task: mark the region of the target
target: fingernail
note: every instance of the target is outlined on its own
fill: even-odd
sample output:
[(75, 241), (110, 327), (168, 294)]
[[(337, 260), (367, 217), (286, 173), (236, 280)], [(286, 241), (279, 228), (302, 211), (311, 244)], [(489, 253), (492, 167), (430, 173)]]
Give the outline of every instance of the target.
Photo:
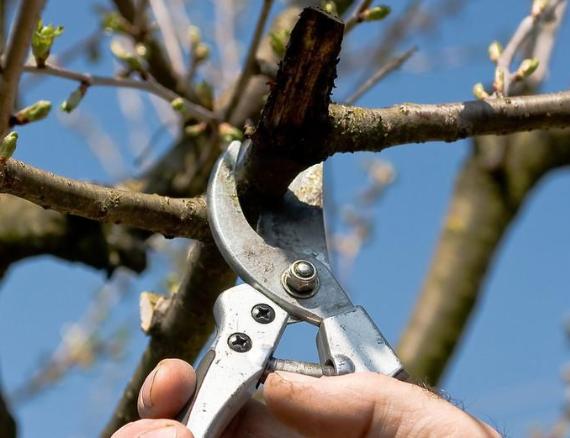
[(142, 409), (148, 409), (153, 406), (152, 399), (152, 388), (156, 377), (160, 369), (160, 362), (158, 365), (145, 380), (141, 389), (140, 396), (140, 402)]
[(139, 435), (138, 438), (176, 438), (177, 434), (176, 427), (172, 426), (167, 426), (162, 428), (150, 430)]

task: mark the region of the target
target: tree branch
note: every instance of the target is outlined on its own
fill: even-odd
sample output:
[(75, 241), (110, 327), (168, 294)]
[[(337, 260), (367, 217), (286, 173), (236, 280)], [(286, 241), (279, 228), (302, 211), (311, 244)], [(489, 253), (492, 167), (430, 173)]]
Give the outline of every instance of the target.
[(518, 134), (507, 138), (483, 137), (476, 141), (499, 147), (498, 142), (507, 141), (507, 153), (502, 169), (488, 169), (483, 151), (491, 149), (480, 147), (466, 162), (457, 180), (452, 200), (430, 269), (410, 321), (403, 335), (398, 349), (401, 358), (410, 373), (432, 385), (437, 384), (452, 354), (477, 303), (482, 285), (499, 246), (509, 227), (515, 220), (519, 211), (544, 175), (556, 168), (570, 165), (570, 134), (567, 130), (547, 133), (542, 132)]
[[(83, 83), (89, 86), (97, 86), (118, 87), (136, 89), (148, 92), (157, 96), (165, 100), (170, 103), (175, 99), (180, 97), (178, 94), (152, 80), (146, 81), (93, 75), (76, 72), (59, 67), (46, 65), (40, 68), (32, 65), (25, 65), (22, 70), (28, 73), (53, 76), (71, 80)], [(213, 112), (184, 98), (185, 102), (185, 111), (187, 115), (202, 121), (213, 121), (218, 119)]]
[(557, 93), (466, 102), (434, 105), (403, 104), (384, 109), (365, 109), (335, 105), (331, 105), (329, 109), (331, 128), (327, 136), (322, 140), (323, 148), (323, 158), (337, 152), (380, 151), (391, 146), (432, 141), (443, 141), (450, 142), (472, 136), (492, 134), (503, 135), (517, 132), (541, 129), (564, 128), (570, 126), (570, 91)]
[(209, 236), (204, 198), (184, 199), (174, 199), (157, 195), (144, 194), (130, 191), (103, 187), (58, 176), (40, 170), (15, 160), (9, 160), (0, 170), (0, 192), (7, 193), (26, 199), (40, 206), (102, 222), (126, 225), (163, 234), (163, 235), (205, 239)]
[(30, 0), (20, 3), (13, 32), (10, 39), (5, 59), (5, 64), (2, 68), (2, 73), (0, 85), (0, 139), (3, 138), (8, 126), (9, 118), (14, 107), (20, 77), (25, 60), (31, 44), (32, 35), (39, 20), (44, 4), (44, 0)]
[(2, 436), (5, 438), (15, 438), (17, 435), (16, 424), (1, 393), (0, 396), (0, 431), (2, 431)]

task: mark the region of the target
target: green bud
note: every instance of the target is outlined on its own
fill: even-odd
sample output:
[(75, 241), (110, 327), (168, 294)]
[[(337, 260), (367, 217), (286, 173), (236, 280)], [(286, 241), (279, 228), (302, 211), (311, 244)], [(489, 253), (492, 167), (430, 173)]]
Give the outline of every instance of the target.
[(51, 102), (44, 100), (40, 100), (33, 104), (18, 111), (15, 115), (15, 119), (17, 123), (21, 125), (41, 120), (45, 118), (49, 113), (51, 109)]
[(55, 38), (63, 33), (63, 27), (50, 25), (44, 26), (42, 20), (40, 20), (32, 37), (32, 52), (38, 66), (44, 66), (46, 61), (50, 54)]
[(213, 108), (214, 96), (214, 92), (213, 88), (207, 81), (202, 81), (196, 85), (195, 90), (199, 103), (203, 106), (207, 108)]
[(360, 14), (360, 19), (363, 21), (376, 21), (381, 20), (385, 18), (390, 14), (391, 10), (390, 6), (381, 5), (383, 6), (378, 6), (368, 9), (367, 9)]
[(497, 41), (493, 41), (490, 45), (488, 49), (489, 57), (491, 61), (496, 63), (499, 59), (503, 50), (503, 49), (502, 45)]
[(15, 131), (11, 131), (5, 136), (0, 144), (0, 163), (4, 163), (11, 157), (15, 150), (17, 145), (18, 135)]
[(486, 91), (482, 83), (478, 83), (474, 85), (473, 90), (472, 90), (474, 95), (477, 99), (481, 100), (485, 99), (489, 97), (489, 95)]
[(184, 130), (186, 135), (189, 137), (196, 137), (203, 133), (207, 127), (207, 123), (201, 122), (196, 124), (186, 126)]
[(104, 14), (101, 21), (101, 26), (104, 31), (111, 33), (128, 33), (129, 29), (129, 25), (124, 19), (117, 11), (113, 11)]
[(200, 29), (196, 26), (191, 25), (188, 29), (188, 34), (187, 32), (189, 42), (191, 47), (194, 48), (201, 42), (201, 34)]
[(269, 33), (271, 47), (274, 53), (278, 58), (282, 58), (285, 53), (286, 47), (291, 33), (287, 30), (282, 30), (278, 31)]
[(209, 47), (204, 43), (198, 43), (194, 49), (194, 57), (197, 63), (198, 62), (202, 62), (208, 59), (210, 52)]
[(186, 111), (186, 105), (184, 99), (180, 97), (177, 97), (171, 101), (171, 107), (176, 111), (180, 113), (185, 113)]
[(548, 6), (550, 2), (549, 0), (534, 0), (532, 6), (532, 7), (531, 13), (533, 17), (537, 17), (543, 13), (544, 11)]
[(122, 63), (127, 66), (130, 70), (140, 71), (144, 70), (142, 64), (141, 59), (136, 55), (132, 53), (127, 51), (118, 40), (113, 40), (110, 47), (113, 55)]
[(321, 6), (323, 10), (330, 14), (338, 16), (338, 12), (336, 4), (334, 1), (328, 0), (329, 1), (325, 1), (321, 2)]
[(65, 112), (70, 113), (76, 109), (79, 105), (87, 91), (87, 85), (82, 85), (72, 92), (69, 96), (60, 106), (61, 110)]
[(503, 69), (504, 68), (496, 68), (495, 71), (495, 77), (493, 85), (494, 89), (498, 94), (502, 95), (504, 94), (505, 78), (505, 73)]
[(523, 60), (520, 66), (515, 74), (517, 80), (523, 79), (528, 77), (534, 73), (538, 68), (540, 64), (539, 60), (536, 58), (529, 58)]
[(242, 131), (228, 123), (221, 123), (218, 128), (220, 136), (224, 142), (228, 143), (235, 140), (243, 140), (243, 135)]

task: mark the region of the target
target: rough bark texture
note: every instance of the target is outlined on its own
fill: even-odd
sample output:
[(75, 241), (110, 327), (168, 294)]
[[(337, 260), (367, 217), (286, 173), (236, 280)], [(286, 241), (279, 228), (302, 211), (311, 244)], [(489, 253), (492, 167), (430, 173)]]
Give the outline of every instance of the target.
[[(455, 349), (474, 310), (489, 268), (507, 230), (541, 178), (551, 170), (570, 165), (570, 133), (565, 131), (547, 133), (543, 132), (518, 134), (508, 137), (483, 137), (477, 139), (474, 154), (467, 159), (459, 175), (440, 239), (428, 274), (411, 319), (401, 340), (398, 350), (401, 358), (411, 375), (432, 385), (437, 385)], [(502, 162), (497, 163), (493, 157), (500, 148), (507, 148)]]
[(173, 199), (166, 197), (104, 187), (56, 176), (15, 160), (10, 160), (0, 167), (0, 192), (12, 194), (26, 199), (46, 208), (56, 205), (59, 212), (80, 215), (86, 218), (108, 223), (121, 224), (156, 232), (169, 236), (191, 237), (201, 239), (208, 238), (209, 234), (204, 198), (182, 199)]
[(289, 184), (300, 171), (314, 163), (309, 159), (317, 154), (310, 150), (320, 146), (322, 135), (327, 126), (327, 118), (330, 95), (336, 75), (336, 67), (343, 37), (344, 26), (341, 21), (317, 9), (307, 8), (302, 12), (298, 22), (291, 34), (286, 54), (279, 69), (276, 79), (264, 108), (249, 151), (245, 154), (241, 171), (247, 178), (241, 177), (241, 193), (247, 192), (256, 199), (278, 199), (285, 191)]

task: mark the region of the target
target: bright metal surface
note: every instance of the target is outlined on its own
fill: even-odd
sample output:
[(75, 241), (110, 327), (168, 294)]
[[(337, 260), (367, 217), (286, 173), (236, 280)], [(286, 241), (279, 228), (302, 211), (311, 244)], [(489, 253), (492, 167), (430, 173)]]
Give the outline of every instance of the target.
[[(198, 367), (198, 387), (196, 395), (189, 408), (190, 412), (182, 420), (192, 432), (195, 438), (217, 438), (237, 412), (253, 394), (262, 376), (267, 364), (287, 324), (288, 314), (269, 299), (246, 283), (227, 290), (218, 297), (214, 307), (214, 314), (218, 330), (216, 338), (205, 358), (206, 363)], [(251, 313), (253, 308), (260, 304), (270, 306), (276, 314), (272, 322), (263, 324), (255, 321)], [(235, 333), (243, 333), (251, 339), (251, 348), (244, 352), (235, 351), (228, 344), (228, 339)]]
[[(326, 254), (326, 242), (321, 207), (302, 202), (292, 191), (288, 193), (279, 211), (268, 213), (262, 233), (263, 238), (253, 230), (245, 218), (238, 199), (235, 179), (233, 171), (240, 144), (234, 141), (212, 171), (208, 193), (209, 219), (214, 238), (222, 254), (230, 266), (243, 280), (262, 292), (281, 306), (294, 317), (318, 324), (323, 319), (353, 308), (351, 302), (330, 271)], [(312, 263), (317, 269), (319, 280), (319, 291), (312, 297), (299, 299), (288, 294), (281, 283), (281, 276), (294, 261), (302, 258)], [(280, 246), (271, 246), (277, 242)]]

